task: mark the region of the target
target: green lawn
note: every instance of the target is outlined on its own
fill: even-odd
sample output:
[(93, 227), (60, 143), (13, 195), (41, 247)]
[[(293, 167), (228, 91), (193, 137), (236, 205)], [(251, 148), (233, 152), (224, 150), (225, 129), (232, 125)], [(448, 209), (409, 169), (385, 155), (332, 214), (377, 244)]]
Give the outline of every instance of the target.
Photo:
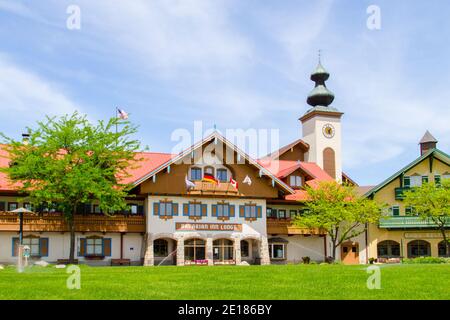
[(432, 265), (391, 265), (381, 266), (381, 290), (369, 290), (366, 286), (367, 277), (366, 266), (320, 265), (253, 266), (191, 267), (95, 267), (81, 266), (81, 290), (70, 290), (66, 288), (66, 280), (68, 276), (65, 269), (57, 269), (53, 266), (43, 267), (35, 266), (20, 275), (12, 266), (0, 271), (0, 299), (450, 299), (450, 264), (434, 264)]

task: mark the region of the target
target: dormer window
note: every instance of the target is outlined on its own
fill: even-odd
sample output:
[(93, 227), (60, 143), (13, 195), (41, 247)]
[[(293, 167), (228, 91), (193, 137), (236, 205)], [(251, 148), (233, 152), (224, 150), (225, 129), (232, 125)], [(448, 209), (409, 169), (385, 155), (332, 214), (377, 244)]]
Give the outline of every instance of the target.
[(293, 187), (298, 188), (302, 186), (302, 181), (301, 176), (291, 175), (289, 178), (289, 183), (291, 187)]
[(195, 167), (194, 167), (190, 169), (190, 176), (191, 180), (201, 180), (202, 178), (202, 172), (201, 168)]

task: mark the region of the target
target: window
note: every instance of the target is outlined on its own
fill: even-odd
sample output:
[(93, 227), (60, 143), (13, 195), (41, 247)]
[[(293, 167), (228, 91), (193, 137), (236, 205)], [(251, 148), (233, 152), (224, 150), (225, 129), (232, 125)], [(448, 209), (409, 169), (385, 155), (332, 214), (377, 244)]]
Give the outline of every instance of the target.
[(228, 182), (228, 177), (227, 170), (225, 169), (218, 169), (217, 172), (217, 179), (221, 182)]
[(138, 213), (138, 205), (136, 204), (130, 204), (129, 206), (129, 210), (130, 214), (135, 215), (139, 214)]
[(392, 216), (399, 216), (400, 210), (399, 206), (397, 205), (395, 205), (391, 207), (391, 210)]
[(228, 204), (217, 204), (217, 217), (229, 217), (230, 215), (230, 205)]
[(159, 215), (162, 216), (172, 216), (173, 212), (173, 207), (172, 202), (160, 202), (160, 208)]
[(201, 180), (202, 178), (202, 172), (201, 168), (193, 167), (195, 168), (191, 168), (191, 173), (190, 171), (191, 179), (192, 180)]
[(400, 244), (395, 241), (387, 240), (379, 243), (378, 242), (377, 248), (377, 252), (378, 258), (395, 258), (400, 257)]
[(189, 263), (192, 261), (195, 263), (201, 263), (205, 260), (206, 254), (205, 245), (205, 241), (200, 239), (189, 239), (191, 240), (186, 240), (184, 244), (185, 258), (185, 262)]
[(298, 213), (297, 210), (290, 210), (290, 214), (289, 212), (290, 218), (295, 218), (293, 217), (297, 216)]
[(403, 187), (405, 188), (409, 188), (411, 185), (411, 180), (409, 176), (404, 176), (403, 181)]
[(6, 206), (5, 202), (0, 202), (0, 212), (3, 211), (5, 211)]
[(289, 183), (291, 187), (301, 187), (302, 183), (302, 181), (301, 176), (299, 176), (291, 175), (289, 178)]
[(435, 185), (437, 186), (441, 186), (441, 176), (439, 175), (435, 175), (434, 177)]
[(233, 260), (233, 256), (234, 248), (233, 243), (231, 240), (227, 239), (220, 239), (213, 241), (213, 260), (219, 262)]
[(154, 240), (154, 245), (153, 243), (154, 249), (154, 256), (157, 257), (166, 257), (168, 254), (168, 241), (164, 239), (156, 239), (158, 240)]
[(102, 212), (99, 205), (93, 205), (93, 213), (96, 214), (101, 214)]
[(444, 173), (442, 176), (442, 178), (443, 180), (448, 179), (450, 179), (450, 173)]
[(248, 241), (243, 240), (242, 239), (240, 243), (241, 247), (241, 257), (249, 257), (249, 245)]
[(29, 203), (23, 203), (23, 207), (28, 210), (33, 211), (33, 206)]
[(189, 206), (189, 216), (193, 216), (200, 217), (202, 216), (201, 204), (199, 203), (190, 203)]
[(95, 256), (95, 255), (99, 256), (103, 255), (103, 239), (101, 238), (86, 238), (86, 255), (91, 256)]
[(266, 209), (267, 215), (267, 217), (270, 218), (277, 218), (277, 209), (268, 208)]
[(283, 244), (270, 244), (269, 247), (270, 258), (273, 259), (285, 259), (285, 245)]
[(409, 207), (411, 206), (405, 208), (405, 215), (415, 215), (417, 214), (414, 208), (415, 207)]
[(431, 256), (430, 251), (431, 253), (430, 247), (430, 243), (426, 241), (420, 240), (414, 240), (410, 242), (409, 242), (407, 246), (408, 248), (408, 258), (412, 258), (424, 256)]
[(429, 181), (429, 180), (428, 176), (422, 176), (421, 182), (422, 184), (430, 182)]
[(438, 256), (441, 257), (448, 257), (446, 253), (446, 245), (444, 241), (442, 241), (438, 243)]
[(257, 218), (256, 206), (252, 205), (245, 205), (245, 218)]
[(281, 208), (278, 212), (278, 217), (281, 219), (286, 219), (286, 210), (282, 209)]
[(30, 249), (30, 255), (33, 256), (40, 256), (40, 239), (37, 237), (24, 237), (23, 240), (23, 245), (28, 246)]
[(12, 211), (17, 209), (18, 207), (18, 203), (16, 202), (9, 202), (8, 205), (8, 211)]

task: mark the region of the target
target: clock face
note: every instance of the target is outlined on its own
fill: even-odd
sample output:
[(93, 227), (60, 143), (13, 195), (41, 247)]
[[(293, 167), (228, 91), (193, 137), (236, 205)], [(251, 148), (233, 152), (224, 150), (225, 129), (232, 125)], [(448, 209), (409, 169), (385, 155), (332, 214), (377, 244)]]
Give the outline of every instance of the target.
[(323, 135), (327, 138), (332, 138), (334, 136), (335, 132), (335, 131), (334, 127), (330, 124), (325, 124), (323, 128)]

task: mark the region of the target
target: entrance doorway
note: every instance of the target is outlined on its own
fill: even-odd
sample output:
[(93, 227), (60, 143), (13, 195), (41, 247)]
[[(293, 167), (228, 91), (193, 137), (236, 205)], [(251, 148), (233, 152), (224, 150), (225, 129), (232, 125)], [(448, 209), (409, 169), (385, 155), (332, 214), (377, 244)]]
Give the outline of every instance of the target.
[(342, 244), (341, 245), (341, 259), (344, 264), (359, 264), (359, 246), (358, 242), (347, 242)]

